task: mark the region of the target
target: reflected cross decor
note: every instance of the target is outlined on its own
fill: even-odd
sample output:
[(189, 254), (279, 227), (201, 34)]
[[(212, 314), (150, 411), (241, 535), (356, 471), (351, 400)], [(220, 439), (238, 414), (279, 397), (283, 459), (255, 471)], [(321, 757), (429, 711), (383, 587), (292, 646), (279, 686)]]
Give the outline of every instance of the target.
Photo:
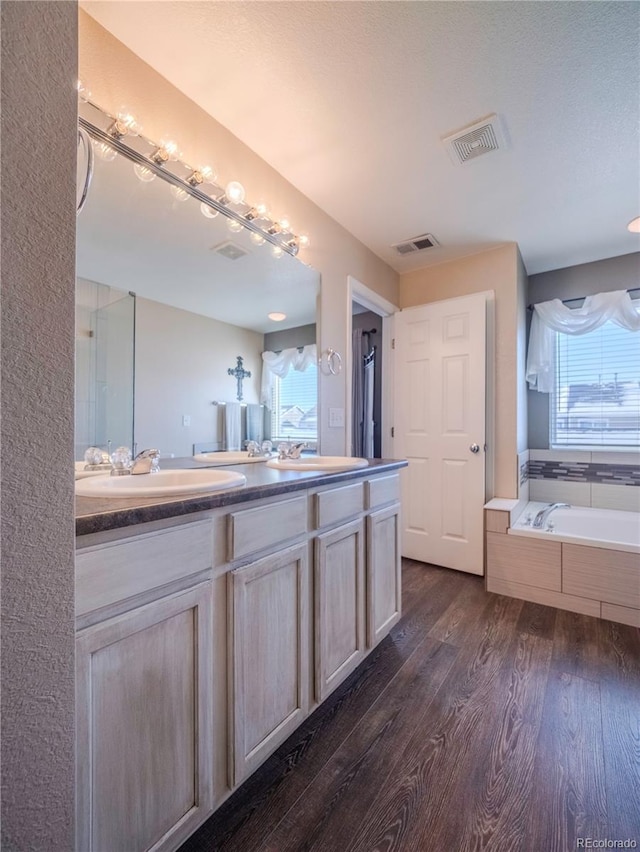
[(237, 381), (237, 400), (241, 402), (243, 398), (242, 389), (242, 379), (251, 377), (251, 372), (244, 369), (243, 364), (243, 359), (241, 356), (237, 356), (237, 364), (235, 368), (228, 368), (228, 375), (234, 376)]

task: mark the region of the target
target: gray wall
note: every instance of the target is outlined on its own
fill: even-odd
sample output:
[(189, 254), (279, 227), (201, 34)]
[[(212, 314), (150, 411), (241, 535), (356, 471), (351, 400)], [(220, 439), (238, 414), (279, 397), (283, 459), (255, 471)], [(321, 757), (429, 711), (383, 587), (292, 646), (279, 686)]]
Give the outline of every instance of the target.
[(74, 2), (3, 2), (1, 7), (2, 159), (1, 371), (2, 419), (0, 438), (2, 473), (1, 514), (2, 577), (1, 637), (2, 643), (2, 775), (1, 808), (3, 850), (60, 852), (73, 849), (74, 797), (74, 658), (73, 635), (74, 556), (73, 492), (74, 296), (76, 122), (77, 7)]
[[(640, 285), (640, 253), (636, 252), (629, 254), (594, 262), (551, 271), (530, 276), (528, 287), (528, 303), (533, 304), (557, 298), (564, 300), (605, 292), (636, 287)], [(528, 417), (529, 449), (547, 449), (549, 445), (549, 395), (529, 390), (528, 395)]]
[(279, 331), (271, 332), (264, 335), (264, 351), (271, 351), (276, 352), (290, 348), (298, 348), (316, 343), (316, 323)]

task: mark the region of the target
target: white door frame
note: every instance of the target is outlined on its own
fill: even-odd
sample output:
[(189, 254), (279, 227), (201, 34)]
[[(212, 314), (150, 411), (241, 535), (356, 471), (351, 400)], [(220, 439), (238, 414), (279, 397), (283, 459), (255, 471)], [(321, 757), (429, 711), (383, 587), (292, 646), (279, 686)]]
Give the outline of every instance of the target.
[(352, 302), (354, 301), (379, 315), (382, 319), (383, 338), (382, 347), (382, 377), (381, 434), (382, 438), (381, 447), (382, 457), (393, 458), (393, 440), (391, 436), (391, 427), (393, 423), (393, 381), (392, 340), (394, 328), (393, 316), (400, 308), (389, 301), (351, 275), (347, 275), (347, 283), (346, 303), (348, 342), (345, 351), (345, 379), (346, 409), (345, 426), (346, 430), (345, 443), (347, 454), (352, 453), (352, 329)]

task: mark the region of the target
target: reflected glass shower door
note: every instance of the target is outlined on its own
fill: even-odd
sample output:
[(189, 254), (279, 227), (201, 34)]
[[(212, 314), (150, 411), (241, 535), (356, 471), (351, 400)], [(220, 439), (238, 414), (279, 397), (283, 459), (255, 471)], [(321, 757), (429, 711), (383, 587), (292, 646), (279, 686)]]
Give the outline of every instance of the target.
[(85, 306), (77, 305), (76, 365), (76, 459), (81, 461), (88, 446), (96, 446), (106, 450), (122, 445), (133, 447), (134, 395), (134, 352), (135, 296), (109, 287), (91, 282), (89, 291), (94, 308), (86, 308), (87, 282), (83, 282), (85, 295)]

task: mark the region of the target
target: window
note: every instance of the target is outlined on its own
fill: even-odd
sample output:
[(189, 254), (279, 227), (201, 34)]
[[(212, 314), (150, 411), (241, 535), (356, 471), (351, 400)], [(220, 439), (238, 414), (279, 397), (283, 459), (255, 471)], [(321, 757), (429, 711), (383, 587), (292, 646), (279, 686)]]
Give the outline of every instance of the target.
[(317, 439), (317, 367), (311, 363), (304, 371), (289, 369), (286, 378), (273, 377), (271, 396), (271, 433), (273, 443), (290, 439), (306, 442), (308, 446), (316, 447)]
[[(640, 333), (624, 329), (608, 321), (597, 330), (583, 335), (556, 334), (556, 365), (555, 388), (550, 401), (550, 443), (552, 447), (588, 447), (619, 448), (640, 446)], [(633, 302), (637, 310), (640, 302)]]

